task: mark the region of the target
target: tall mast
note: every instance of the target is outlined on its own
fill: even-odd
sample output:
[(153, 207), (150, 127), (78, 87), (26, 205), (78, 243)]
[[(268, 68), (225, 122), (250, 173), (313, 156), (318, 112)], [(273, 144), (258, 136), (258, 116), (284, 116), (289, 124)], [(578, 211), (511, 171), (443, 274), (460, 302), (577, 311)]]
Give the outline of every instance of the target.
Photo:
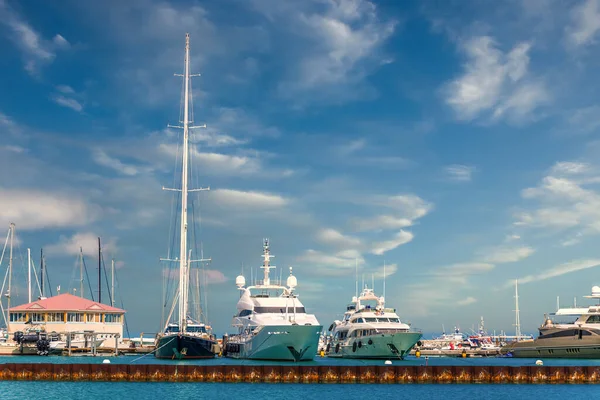
[(98, 302), (101, 303), (102, 282), (101, 279), (101, 260), (102, 256), (101, 251), (101, 240), (99, 236), (98, 238), (98, 294), (99, 292), (98, 297), (99, 298)]
[(40, 297), (44, 297), (44, 264), (43, 249), (44, 248), (40, 249)]
[(15, 224), (11, 222), (10, 227), (10, 241), (9, 264), (9, 274), (8, 285), (7, 308), (7, 318), (6, 322), (7, 326), (7, 332), (10, 332), (10, 310), (11, 298), (12, 294), (11, 291), (12, 275), (13, 253), (13, 246), (14, 238)]
[(180, 291), (179, 306), (180, 332), (185, 332), (187, 324), (188, 302), (188, 270), (187, 247), (187, 222), (188, 184), (188, 179), (189, 173), (188, 168), (189, 146), (189, 79), (190, 81), (189, 62), (190, 38), (189, 33), (186, 34), (184, 77), (184, 104), (183, 127), (183, 143), (181, 197), (180, 250), (180, 272), (179, 285)]
[(519, 306), (518, 285), (518, 280), (519, 279), (515, 280), (515, 318), (516, 336), (516, 340), (519, 341), (521, 336), (521, 331), (519, 310)]

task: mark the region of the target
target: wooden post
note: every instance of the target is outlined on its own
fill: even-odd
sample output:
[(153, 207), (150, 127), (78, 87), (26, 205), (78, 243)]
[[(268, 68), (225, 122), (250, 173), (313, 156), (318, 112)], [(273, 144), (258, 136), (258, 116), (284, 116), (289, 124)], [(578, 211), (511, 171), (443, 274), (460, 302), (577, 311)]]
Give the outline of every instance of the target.
[(66, 342), (68, 350), (68, 356), (70, 357), (72, 353), (71, 344), (71, 334), (72, 333), (68, 332), (66, 338), (67, 339)]
[(120, 336), (119, 334), (115, 334), (114, 336), (115, 340), (115, 354), (113, 355), (118, 356), (118, 339)]

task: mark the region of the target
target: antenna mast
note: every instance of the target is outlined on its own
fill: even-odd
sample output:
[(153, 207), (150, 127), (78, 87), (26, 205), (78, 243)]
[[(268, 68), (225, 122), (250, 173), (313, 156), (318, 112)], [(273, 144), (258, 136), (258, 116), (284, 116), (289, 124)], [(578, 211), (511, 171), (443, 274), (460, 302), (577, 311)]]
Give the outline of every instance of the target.
[(264, 271), (264, 276), (263, 285), (267, 286), (270, 285), (270, 281), (269, 274), (271, 268), (275, 268), (275, 266), (271, 266), (270, 263), (270, 258), (273, 258), (274, 256), (270, 254), (270, 252), (269, 239), (264, 239), (263, 250), (263, 259), (264, 257), (263, 266), (260, 267), (265, 270)]
[(383, 281), (383, 296), (385, 299), (385, 293), (386, 287), (385, 282), (386, 284), (386, 264), (385, 260), (384, 260)]
[(519, 279), (515, 280), (515, 318), (516, 336), (516, 340), (520, 342), (521, 334), (520, 317), (519, 312), (520, 314), (519, 307), (518, 284), (518, 280)]
[(111, 264), (111, 306), (114, 307), (115, 298), (114, 287), (114, 276), (115, 278), (114, 270), (115, 266), (114, 259), (112, 259)]

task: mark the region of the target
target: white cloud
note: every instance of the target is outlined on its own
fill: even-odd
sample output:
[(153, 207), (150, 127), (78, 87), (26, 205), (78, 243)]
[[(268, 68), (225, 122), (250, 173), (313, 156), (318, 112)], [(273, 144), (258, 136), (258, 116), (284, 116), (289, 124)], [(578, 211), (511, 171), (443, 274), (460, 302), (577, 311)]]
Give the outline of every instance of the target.
[[(44, 250), (47, 254), (54, 255), (76, 255), (80, 253), (80, 248), (84, 255), (92, 257), (97, 257), (98, 253), (98, 239), (99, 235), (91, 232), (80, 232), (82, 233), (77, 233), (70, 237), (61, 236), (58, 243), (45, 246)], [(110, 238), (106, 239), (101, 237), (101, 241), (102, 251), (106, 253), (113, 254), (117, 252), (116, 238)], [(105, 255), (105, 262), (110, 257)]]
[(141, 167), (125, 164), (118, 159), (114, 157), (109, 156), (104, 150), (98, 148), (93, 150), (92, 155), (93, 160), (98, 164), (105, 167), (110, 168), (124, 175), (130, 176), (134, 176), (144, 172), (152, 170), (148, 167)]
[(227, 208), (250, 210), (280, 208), (289, 204), (290, 200), (279, 195), (270, 193), (253, 191), (244, 191), (229, 189), (218, 189), (210, 191), (210, 197), (213, 202)]
[(465, 306), (467, 305), (476, 303), (477, 301), (478, 300), (473, 297), (468, 297), (461, 300), (458, 300), (456, 304), (461, 306)]
[(510, 120), (521, 121), (528, 117), (542, 104), (548, 100), (547, 91), (542, 83), (528, 78), (529, 54), (531, 44), (526, 42), (518, 43), (507, 55), (498, 49), (494, 40), (488, 36), (480, 36), (471, 39), (462, 45), (468, 58), (463, 75), (449, 83), (445, 88), (447, 97), (446, 101), (455, 111), (459, 119), (466, 120), (472, 120), (486, 112), (491, 112), (491, 118), (497, 118), (505, 116)]
[(375, 279), (381, 279), (389, 277), (393, 275), (397, 272), (398, 268), (397, 264), (393, 263), (391, 264), (387, 264), (384, 266), (379, 267), (373, 275)]
[(0, 14), (2, 14), (2, 18), (0, 18), (0, 22), (9, 27), (12, 32), (12, 40), (22, 51), (25, 63), (25, 68), (30, 74), (34, 75), (38, 73), (39, 65), (52, 62), (56, 56), (55, 50), (69, 48), (69, 43), (65, 38), (58, 34), (51, 40), (47, 40), (41, 37), (39, 33), (22, 18), (5, 2), (0, 2)]
[(460, 263), (452, 264), (445, 266), (441, 267), (434, 272), (435, 275), (450, 276), (457, 277), (461, 277), (479, 273), (486, 272), (491, 270), (495, 267), (492, 263), (472, 262), (467, 263)]
[(7, 151), (14, 153), (20, 154), (24, 153), (28, 151), (26, 148), (20, 146), (14, 145), (3, 145), (5, 146), (0, 146), (0, 150)]
[(382, 255), (387, 252), (407, 243), (413, 240), (414, 236), (411, 232), (402, 230), (399, 231), (392, 239), (379, 242), (376, 242), (372, 244), (370, 252), (376, 255)]
[(412, 219), (398, 217), (391, 215), (380, 215), (372, 218), (360, 219), (353, 219), (352, 224), (353, 228), (358, 231), (392, 230), (394, 230), (411, 226), (413, 223)]
[(29, 230), (81, 226), (96, 220), (98, 216), (98, 210), (84, 201), (72, 195), (52, 193), (36, 190), (14, 189), (1, 189), (0, 194), (0, 225), (7, 225), (13, 221), (18, 229)]
[(579, 182), (566, 177), (557, 177), (550, 175), (545, 177), (537, 187), (527, 188), (522, 191), (522, 198), (539, 201), (539, 205), (532, 210), (517, 213), (515, 225), (543, 228), (551, 227), (560, 230), (572, 227), (586, 228), (583, 233), (591, 232), (600, 233), (600, 194), (594, 190), (585, 188), (584, 184), (593, 183), (594, 179), (584, 179)]
[(323, 228), (318, 231), (316, 236), (318, 240), (326, 244), (331, 245), (335, 247), (346, 248), (360, 248), (362, 244), (360, 239), (350, 236), (344, 235), (338, 231), (334, 229), (328, 228)]
[(283, 30), (283, 35), (290, 35), (290, 50), (284, 49), (285, 56), (290, 58), (291, 69), (286, 80), (280, 86), (280, 93), (285, 97), (298, 101), (298, 94), (317, 91), (319, 96), (311, 98), (312, 101), (345, 101), (358, 98), (362, 81), (372, 70), (383, 64), (388, 62), (389, 58), (379, 53), (381, 47), (394, 32), (396, 23), (378, 12), (375, 2), (364, 0), (284, 3), (276, 0), (256, 0), (252, 3), (254, 8), (265, 15), (272, 21), (276, 21), (278, 28)]
[(310, 265), (311, 270), (320, 275), (333, 276), (341, 276), (354, 273), (356, 266), (363, 266), (365, 262), (364, 258), (355, 252), (349, 251), (339, 252), (332, 255), (324, 253), (320, 251), (309, 249), (304, 254), (297, 258), (297, 261), (302, 264)]
[[(566, 274), (600, 266), (600, 260), (596, 259), (586, 259), (582, 260), (575, 260), (562, 264), (550, 269), (548, 269), (543, 272), (536, 275), (530, 275), (518, 278), (519, 283), (522, 284), (549, 279)], [(506, 281), (505, 288), (514, 285), (514, 280)]]
[(561, 242), (561, 246), (566, 247), (572, 246), (577, 244), (581, 242), (581, 239), (583, 235), (581, 232), (579, 232), (573, 237), (572, 237)]
[(57, 91), (58, 91), (65, 94), (74, 94), (75, 92), (73, 88), (67, 85), (58, 85), (55, 87)]
[(521, 239), (521, 236), (516, 234), (511, 234), (506, 236), (504, 241), (507, 242), (517, 241), (517, 240)]
[(56, 95), (52, 97), (53, 101), (61, 106), (69, 108), (77, 112), (81, 112), (83, 109), (83, 105), (78, 101), (72, 98), (70, 98), (60, 95)]
[(486, 262), (495, 264), (516, 262), (529, 257), (535, 252), (535, 249), (527, 246), (520, 246), (516, 247), (506, 246), (499, 246), (485, 251), (483, 259)]
[(468, 182), (472, 180), (472, 175), (475, 169), (474, 167), (465, 165), (454, 164), (454, 165), (445, 166), (444, 171), (447, 176), (449, 180), (457, 182)]
[(584, 173), (589, 172), (591, 168), (589, 164), (585, 163), (577, 162), (557, 162), (551, 169), (552, 173), (560, 175), (578, 175)]
[(570, 44), (576, 47), (594, 44), (596, 35), (600, 29), (600, 0), (587, 0), (582, 2), (572, 9), (571, 14), (571, 24), (566, 28), (567, 38)]

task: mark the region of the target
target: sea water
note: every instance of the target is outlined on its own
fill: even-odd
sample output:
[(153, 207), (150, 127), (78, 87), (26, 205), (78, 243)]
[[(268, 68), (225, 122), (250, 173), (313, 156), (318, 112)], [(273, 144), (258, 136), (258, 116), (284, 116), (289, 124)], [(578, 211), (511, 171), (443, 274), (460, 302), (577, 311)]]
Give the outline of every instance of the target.
[(515, 384), (322, 384), (291, 384), (283, 383), (275, 384), (255, 383), (168, 383), (122, 382), (40, 382), (8, 381), (0, 383), (0, 398), (4, 400), (18, 400), (37, 398), (46, 400), (63, 399), (125, 399), (164, 400), (237, 399), (241, 398), (248, 399), (288, 400), (295, 399), (375, 399), (379, 400), (392, 399), (442, 399), (446, 400), (463, 399), (491, 400), (526, 399), (563, 400), (568, 397), (590, 399), (597, 398), (600, 388), (595, 385)]

